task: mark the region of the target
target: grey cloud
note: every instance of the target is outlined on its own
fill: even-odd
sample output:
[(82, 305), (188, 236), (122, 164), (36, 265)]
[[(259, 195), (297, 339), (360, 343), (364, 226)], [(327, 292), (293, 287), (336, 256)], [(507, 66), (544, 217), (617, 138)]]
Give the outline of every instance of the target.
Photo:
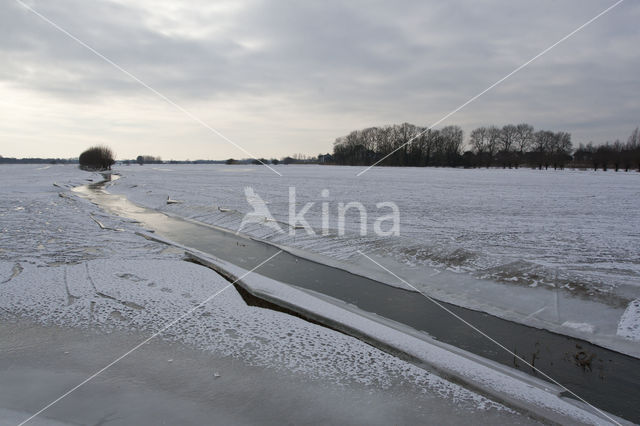
[[(402, 117), (428, 125), (610, 4), (602, 1), (541, 2), (471, 1), (443, 2), (252, 2), (223, 23), (225, 31), (204, 38), (162, 33), (144, 24), (145, 11), (105, 1), (66, 0), (54, 2), (39, 1), (32, 4), (42, 13), (160, 91), (180, 99), (221, 100), (238, 95), (283, 96), (328, 113), (363, 114), (382, 125)], [(467, 125), (488, 124), (482, 120), (534, 121), (533, 125), (561, 127), (584, 137), (592, 133), (596, 139), (609, 131), (613, 139), (629, 132), (638, 122), (638, 82), (635, 76), (640, 62), (637, 53), (640, 6), (628, 1), (492, 93), (450, 120)], [(107, 95), (136, 96), (144, 89), (13, 2), (3, 2), (0, 18), (0, 80), (25, 89), (84, 102)], [(216, 27), (215, 17), (204, 11), (191, 10), (199, 25)], [(589, 117), (574, 116), (590, 104), (594, 113)], [(254, 48), (242, 44), (247, 38), (261, 42)]]

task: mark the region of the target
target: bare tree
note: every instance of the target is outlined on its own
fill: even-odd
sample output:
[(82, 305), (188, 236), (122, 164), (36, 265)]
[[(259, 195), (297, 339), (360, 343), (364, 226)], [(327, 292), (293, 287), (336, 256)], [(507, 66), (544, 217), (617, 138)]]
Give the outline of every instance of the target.
[(488, 137), (487, 132), (487, 127), (480, 127), (471, 131), (470, 136), (470, 142), (472, 150), (477, 154), (484, 154), (487, 150), (487, 141)]
[(515, 138), (514, 142), (515, 148), (518, 154), (518, 159), (516, 163), (516, 168), (519, 162), (523, 162), (525, 158), (525, 153), (529, 151), (531, 148), (533, 141), (534, 128), (530, 125), (525, 123), (521, 123), (516, 126), (516, 131)]
[(502, 165), (504, 169), (507, 165), (510, 169), (515, 161), (514, 148), (514, 144), (516, 139), (517, 129), (515, 125), (510, 124), (503, 126), (500, 133), (498, 153), (498, 160)]
[(534, 134), (532, 147), (535, 161), (539, 169), (543, 167), (548, 168), (550, 160), (550, 154), (555, 143), (556, 135), (550, 131), (539, 131)]
[(510, 124), (503, 126), (500, 135), (500, 150), (503, 151), (510, 152), (513, 148), (514, 144), (516, 140), (517, 130), (517, 126)]
[(472, 149), (475, 153), (478, 161), (478, 165), (484, 164), (489, 167), (491, 159), (490, 134), (489, 128), (483, 126), (475, 129), (470, 133), (470, 142)]
[(553, 141), (553, 160), (552, 158), (554, 169), (558, 167), (563, 169), (565, 164), (571, 160), (571, 154), (573, 150), (572, 145), (571, 138), (571, 134), (567, 132), (557, 132)]
[(462, 154), (462, 150), (464, 139), (464, 134), (462, 129), (458, 126), (450, 125), (452, 126), (447, 126), (441, 129), (440, 134), (444, 142), (443, 150), (446, 157), (444, 160), (445, 163), (451, 165), (458, 165), (458, 163)]
[(499, 128), (492, 125), (487, 128), (487, 148), (488, 160), (487, 167), (491, 166), (493, 162), (495, 156), (498, 151), (499, 147), (501, 132)]

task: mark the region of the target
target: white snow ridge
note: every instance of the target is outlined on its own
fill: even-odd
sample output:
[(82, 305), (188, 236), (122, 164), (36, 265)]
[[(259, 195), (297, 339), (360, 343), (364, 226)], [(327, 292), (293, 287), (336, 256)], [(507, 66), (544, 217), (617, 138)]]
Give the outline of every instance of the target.
[(636, 299), (630, 302), (627, 308), (624, 312), (619, 321), (617, 334), (620, 336), (631, 340), (640, 341), (640, 299)]

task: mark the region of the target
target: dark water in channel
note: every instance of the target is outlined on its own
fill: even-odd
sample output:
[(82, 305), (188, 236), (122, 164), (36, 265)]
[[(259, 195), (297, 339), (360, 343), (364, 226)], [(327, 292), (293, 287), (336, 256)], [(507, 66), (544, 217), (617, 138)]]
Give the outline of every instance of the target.
[[(488, 314), (440, 302), (440, 303), (502, 344), (593, 405), (636, 423), (640, 422), (640, 360), (578, 339), (504, 320)], [(535, 370), (515, 359), (513, 355), (498, 346), (418, 293), (390, 286), (346, 271), (298, 257), (285, 251), (258, 269), (260, 274), (276, 280), (319, 292), (353, 305), (364, 311), (371, 312), (429, 334), (433, 338), (543, 379)], [(278, 248), (207, 226), (171, 217), (153, 210), (136, 206), (124, 197), (104, 192), (99, 183), (78, 191), (104, 208), (116, 214), (137, 220), (160, 235), (178, 243), (201, 251), (249, 270), (278, 252)]]

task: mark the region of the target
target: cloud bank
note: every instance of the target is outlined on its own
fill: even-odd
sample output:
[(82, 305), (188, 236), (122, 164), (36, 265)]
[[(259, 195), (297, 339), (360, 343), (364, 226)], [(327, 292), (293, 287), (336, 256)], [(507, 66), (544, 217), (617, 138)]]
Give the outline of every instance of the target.
[[(357, 128), (407, 121), (426, 126), (432, 123), (613, 3), (605, 1), (473, 2), (391, 2), (193, 1), (98, 1), (62, 0), (54, 2), (30, 1), (29, 5), (257, 156), (277, 157), (295, 153), (315, 154), (330, 151), (335, 138)], [(165, 159), (219, 159), (248, 156), (192, 120), (12, 0), (0, 4), (0, 154), (6, 156), (76, 156), (90, 143), (108, 143), (122, 159), (144, 154), (160, 155)], [(625, 138), (640, 122), (638, 91), (640, 4), (628, 0), (442, 124), (460, 124), (467, 133), (476, 126), (526, 121), (538, 128), (570, 131), (575, 143)]]

